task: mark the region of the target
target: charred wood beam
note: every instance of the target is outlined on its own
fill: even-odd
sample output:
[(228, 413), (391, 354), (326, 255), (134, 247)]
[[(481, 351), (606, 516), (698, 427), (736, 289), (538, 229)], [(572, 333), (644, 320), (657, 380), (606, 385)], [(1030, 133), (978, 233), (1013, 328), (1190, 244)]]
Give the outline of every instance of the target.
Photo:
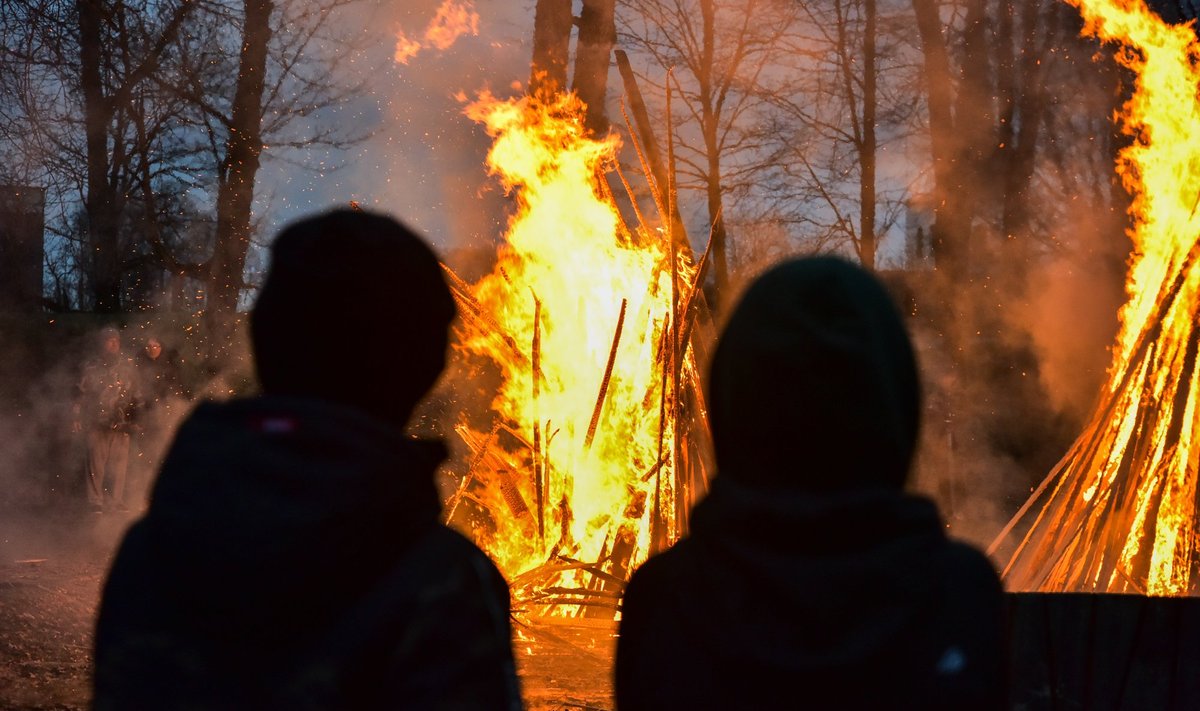
[[(667, 169), (662, 160), (642, 93), (627, 54), (622, 50), (616, 50), (614, 54), (637, 129), (639, 142), (644, 149), (645, 158), (649, 168), (648, 178), (652, 180), (652, 189), (661, 190), (668, 185)], [(681, 216), (676, 207), (674, 211), (663, 217), (671, 222), (671, 231), (678, 246), (691, 256), (691, 250)], [(666, 202), (665, 196), (660, 193), (658, 199), (660, 206), (665, 206)]]

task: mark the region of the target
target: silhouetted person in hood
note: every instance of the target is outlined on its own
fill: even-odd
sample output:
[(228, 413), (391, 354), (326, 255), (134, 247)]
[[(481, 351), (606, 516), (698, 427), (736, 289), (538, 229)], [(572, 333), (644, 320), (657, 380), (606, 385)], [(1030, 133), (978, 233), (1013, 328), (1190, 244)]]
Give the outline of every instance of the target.
[(912, 350), (899, 314), (880, 283), (862, 269), (836, 258), (791, 260), (774, 268), (748, 289), (723, 334), (712, 362), (709, 401), (718, 472), (707, 498), (694, 508), (690, 536), (636, 571), (625, 593), (617, 655), (616, 690), (619, 709), (986, 709), (1002, 707), (1001, 588), (991, 564), (974, 549), (947, 540), (933, 502), (903, 492), (918, 434), (919, 388)]
[(338, 210), (287, 227), (272, 247), (272, 265), (251, 318), (251, 337), (264, 396), (237, 401), (201, 404), (180, 428), (155, 485), (147, 515), (130, 529), (118, 553), (103, 594), (96, 635), (95, 702), (96, 709), (509, 709), (520, 704), (512, 658), (507, 585), (483, 552), (441, 524), (434, 472), (446, 454), (441, 442), (417, 441), (403, 434), (407, 421), (444, 366), (448, 327), (456, 311), (435, 255), (416, 235), (388, 217)]

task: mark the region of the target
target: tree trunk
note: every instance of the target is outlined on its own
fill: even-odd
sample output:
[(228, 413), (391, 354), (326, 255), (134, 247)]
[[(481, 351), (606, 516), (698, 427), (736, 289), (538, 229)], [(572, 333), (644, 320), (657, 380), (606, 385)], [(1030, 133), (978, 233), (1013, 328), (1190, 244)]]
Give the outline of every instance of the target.
[(934, 179), (935, 219), (932, 228), (932, 244), (935, 263), (953, 282), (963, 270), (960, 242), (967, 238), (963, 233), (970, 222), (964, 220), (953, 192), (955, 177), (955, 125), (953, 113), (953, 90), (948, 57), (936, 0), (912, 0), (924, 59), (924, 77), (926, 82)]
[(570, 36), (573, 24), (572, 5), (571, 0), (538, 0), (535, 13), (533, 47), (529, 93), (534, 96), (555, 94), (567, 88), (567, 69), (569, 58)]
[(605, 103), (611, 51), (616, 38), (615, 19), (615, 0), (583, 0), (577, 44), (574, 79), (574, 90), (587, 108), (585, 124), (590, 133), (599, 136), (608, 132), (608, 121), (605, 109)]
[(1012, 287), (1020, 293), (1023, 289), (1023, 282), (1030, 253), (1029, 236), (1027, 232), (1029, 217), (1026, 207), (1027, 193), (1036, 165), (1036, 152), (1043, 122), (1045, 71), (1037, 42), (1038, 37), (1057, 28), (1047, 28), (1048, 23), (1040, 22), (1039, 0), (1024, 0), (1021, 19), (1022, 35), (1020, 58), (1012, 73), (1020, 78), (1021, 94), (1015, 99), (1016, 122), (1019, 126), (1015, 131), (1006, 125), (1014, 123), (1011, 117), (1002, 128), (1001, 142), (1008, 141), (1002, 152), (1006, 159), (1004, 163), (1004, 191), (1001, 220), (1001, 227), (1011, 264), (1016, 267), (1012, 271)]
[(863, 47), (863, 105), (862, 144), (860, 150), (860, 198), (861, 214), (860, 237), (860, 260), (864, 268), (874, 271), (876, 258), (876, 157), (877, 143), (876, 130), (877, 116), (876, 62), (877, 54), (876, 42), (877, 22), (877, 11), (876, 0), (864, 0), (865, 8)]
[(77, 4), (80, 38), (80, 77), (83, 100), (86, 149), (86, 187), (85, 210), (87, 214), (87, 240), (91, 259), (90, 288), (96, 312), (111, 313), (120, 311), (120, 258), (117, 234), (117, 197), (109, 184), (108, 127), (112, 113), (105, 96), (102, 73), (102, 29), (103, 15), (102, 0), (78, 0)]
[(697, 74), (702, 112), (702, 123), (708, 166), (706, 181), (707, 202), (709, 223), (712, 227), (712, 254), (716, 291), (714, 310), (720, 310), (727, 290), (728, 280), (727, 238), (724, 220), (723, 199), (718, 132), (719, 126), (714, 85), (715, 27), (715, 0), (701, 0), (700, 5), (702, 20), (702, 44), (699, 70)]
[(244, 0), (244, 17), (243, 40), (231, 116), (231, 122), (217, 199), (217, 233), (211, 262), (206, 311), (212, 335), (214, 354), (224, 352), (227, 321), (236, 311), (243, 286), (246, 258), (250, 245), (252, 206), (257, 171), (260, 165), (262, 109), (268, 46), (272, 33), (270, 20), (275, 0)]
[(940, 197), (950, 204), (954, 217), (950, 224), (956, 231), (950, 236), (956, 243), (952, 250), (954, 254), (951, 276), (956, 280), (970, 279), (973, 244), (973, 226), (977, 206), (991, 203), (996, 185), (984, 177), (985, 167), (990, 161), (996, 144), (994, 97), (989, 52), (986, 0), (967, 0), (962, 52), (962, 77), (958, 87), (954, 112), (954, 135), (958, 144), (954, 158), (950, 191)]

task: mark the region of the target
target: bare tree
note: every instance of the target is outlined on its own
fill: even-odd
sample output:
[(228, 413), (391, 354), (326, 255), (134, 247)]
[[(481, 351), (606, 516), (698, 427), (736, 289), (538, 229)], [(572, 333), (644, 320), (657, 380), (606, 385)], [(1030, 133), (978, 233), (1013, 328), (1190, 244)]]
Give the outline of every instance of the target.
[(812, 241), (850, 247), (865, 268), (875, 269), (880, 238), (889, 231), (902, 212), (911, 176), (889, 175), (881, 184), (877, 171), (879, 150), (903, 150), (917, 106), (912, 51), (905, 34), (912, 28), (897, 2), (880, 4), (877, 0), (821, 0), (803, 5), (804, 19), (784, 41), (789, 48), (781, 64), (794, 79), (770, 97), (774, 111), (763, 131), (774, 139), (770, 177), (762, 184), (774, 219), (797, 226)]
[[(935, 260), (953, 282), (964, 282), (977, 270), (995, 268), (997, 256), (1021, 275), (1035, 243), (1043, 239), (1034, 217), (1056, 213), (1053, 200), (1068, 197), (1058, 193), (1040, 194), (1030, 188), (1048, 179), (1056, 181), (1063, 175), (1047, 173), (1054, 143), (1070, 136), (1047, 133), (1050, 127), (1069, 128), (1063, 121), (1066, 105), (1055, 89), (1084, 102), (1103, 90), (1095, 84), (1105, 74), (1086, 60), (1100, 47), (1077, 37), (1079, 22), (1073, 10), (1045, 0), (993, 1), (965, 0), (964, 11), (945, 22), (937, 0), (911, 0), (923, 52), (936, 214), (934, 233)], [(987, 233), (998, 235), (1005, 255), (995, 255), (983, 240)]]
[(193, 140), (206, 148), (208, 169), (215, 176), (216, 230), (211, 258), (199, 268), (208, 280), (207, 311), (214, 326), (237, 310), (245, 287), (244, 273), (253, 235), (252, 217), (257, 176), (266, 146), (284, 152), (283, 159), (295, 159), (285, 152), (303, 150), (299, 163), (314, 149), (348, 147), (366, 135), (344, 128), (323, 114), (363, 91), (364, 80), (352, 80), (340, 69), (358, 47), (349, 35), (337, 35), (336, 14), (353, 0), (228, 0), (207, 5), (198, 30), (179, 43), (176, 62), (161, 80), (161, 87), (189, 106), (195, 129)]
[[(121, 253), (117, 237), (124, 200), (120, 182), (126, 172), (120, 164), (127, 148), (120, 132), (110, 140), (113, 124), (123, 127), (133, 93), (157, 71), (165, 51), (194, 7), (192, 0), (180, 0), (174, 8), (163, 14), (162, 26), (133, 37), (126, 30), (144, 16), (130, 16), (128, 5), (97, 0), (79, 0), (76, 4), (80, 58), (79, 65), (86, 147), (88, 236), (95, 262), (92, 285), (96, 310), (103, 312), (120, 311)], [(117, 29), (106, 36), (105, 25)]]
[(75, 213), (68, 205), (70, 192), (77, 194), (86, 215), (86, 250), (80, 250), (92, 305), (97, 311), (121, 310), (122, 279), (129, 256), (129, 245), (122, 237), (126, 207), (150, 164), (155, 162), (170, 124), (171, 107), (159, 107), (149, 130), (136, 137), (136, 113), (145, 114), (146, 90), (184, 24), (196, 9), (193, 0), (170, 2), (86, 0), (70, 3), (52, 0), (15, 0), (0, 7), (0, 22), (7, 38), (0, 52), (3, 63), (0, 142), (19, 168), (49, 186), (65, 227)]
[[(87, 0), (14, 0), (0, 8), (0, 26), (14, 31), (0, 54), (1, 117), (0, 152), (14, 158), (0, 171), (53, 184), (63, 213), (55, 228), (62, 239), (73, 239), (74, 200), (86, 206), (87, 248), (62, 252), (78, 254), (98, 311), (121, 309), (124, 274), (149, 264), (208, 281), (208, 312), (216, 319), (237, 310), (251, 238), (256, 177), (266, 145), (282, 158), (304, 165), (314, 149), (342, 148), (365, 136), (335, 122), (328, 112), (363, 89), (365, 80), (348, 80), (340, 65), (352, 59), (360, 41), (335, 23), (335, 14), (352, 0), (178, 0), (174, 2)], [(169, 209), (180, 190), (209, 196), (214, 236), (203, 255), (181, 243)]]
[(578, 27), (573, 81), (570, 87), (586, 107), (585, 126), (592, 134), (601, 135), (608, 130), (605, 102), (612, 49), (616, 38), (615, 19), (615, 0), (583, 0), (580, 16), (573, 17), (571, 0), (538, 0), (535, 11), (529, 94), (536, 97), (552, 97), (568, 88), (567, 78), (570, 67), (570, 46), (573, 27)]
[(677, 82), (680, 110), (674, 121), (681, 188), (702, 191), (712, 232), (712, 261), (719, 295), (728, 283), (728, 240), (725, 204), (728, 196), (749, 193), (757, 179), (768, 167), (762, 133), (751, 128), (757, 125), (757, 113), (767, 107), (771, 83), (780, 79), (771, 70), (785, 49), (782, 39), (794, 26), (798, 11), (796, 4), (761, 0), (752, 0), (721, 6), (713, 0), (621, 0), (621, 42), (647, 57), (652, 65), (644, 82), (663, 90), (666, 70), (673, 70)]

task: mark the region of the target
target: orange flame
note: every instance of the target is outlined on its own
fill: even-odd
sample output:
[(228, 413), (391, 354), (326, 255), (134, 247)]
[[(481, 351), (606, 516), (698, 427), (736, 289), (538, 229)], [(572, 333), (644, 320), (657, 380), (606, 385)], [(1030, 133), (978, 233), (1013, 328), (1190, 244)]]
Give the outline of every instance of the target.
[(472, 0), (443, 0), (424, 32), (421, 39), (412, 39), (402, 30), (397, 31), (396, 47), (394, 53), (394, 61), (401, 64), (406, 64), (424, 49), (430, 47), (440, 50), (448, 50), (463, 34), (478, 35), (479, 15), (475, 12)]
[(1005, 572), (1010, 587), (1020, 589), (1129, 591), (1160, 595), (1195, 594), (1200, 583), (1197, 532), (1198, 418), (1197, 320), (1200, 316), (1200, 215), (1200, 147), (1193, 135), (1200, 122), (1200, 48), (1191, 25), (1173, 26), (1164, 22), (1140, 0), (1069, 0), (1081, 10), (1089, 33), (1122, 46), (1118, 60), (1137, 74), (1135, 92), (1120, 114), (1124, 131), (1135, 139), (1120, 155), (1117, 168), (1133, 198), (1131, 210), (1133, 251), (1129, 261), (1128, 300), (1121, 313), (1122, 322), (1107, 385), (1090, 425), (1043, 487), (1051, 493)]
[[(673, 310), (673, 279), (686, 284), (695, 274), (683, 257), (672, 271), (670, 243), (656, 231), (627, 229), (602, 176), (614, 164), (619, 138), (590, 139), (584, 130), (582, 104), (570, 94), (547, 105), (535, 99), (499, 100), (485, 92), (465, 110), (495, 139), (487, 159), (490, 170), (515, 197), (516, 206), (494, 271), (468, 290), (481, 315), (460, 333), (461, 349), (499, 365), (503, 381), (492, 405), (499, 424), (491, 434), (458, 428), (477, 453), (473, 471), (483, 484), (478, 495), (486, 508), (498, 513), (495, 530), (472, 532), (517, 588), (524, 574), (553, 562), (599, 561), (606, 571), (620, 577), (649, 554), (655, 517), (670, 530), (674, 525), (673, 446), (672, 408), (660, 407), (666, 386), (664, 353)], [(556, 582), (560, 590), (588, 584), (583, 571), (565, 564)]]

